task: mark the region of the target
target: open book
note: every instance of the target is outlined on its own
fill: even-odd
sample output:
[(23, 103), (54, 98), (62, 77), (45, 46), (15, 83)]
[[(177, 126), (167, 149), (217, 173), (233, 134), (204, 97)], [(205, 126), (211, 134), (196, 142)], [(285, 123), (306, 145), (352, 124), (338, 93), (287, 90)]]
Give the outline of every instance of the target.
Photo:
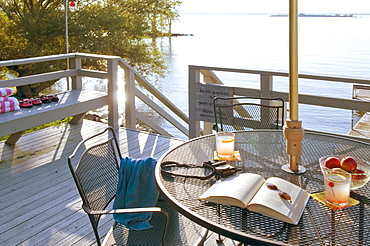
[[(260, 213), (273, 218), (286, 222), (297, 225), (300, 219), (309, 198), (309, 194), (301, 188), (283, 179), (275, 177), (271, 177), (266, 180), (260, 175), (252, 173), (243, 173), (238, 175), (234, 175), (229, 177), (220, 179), (207, 190), (199, 199), (221, 204), (239, 206), (237, 207), (246, 208), (251, 211)], [(288, 193), (291, 199), (289, 200), (282, 198), (279, 194), (279, 190)], [(276, 185), (278, 190), (269, 189), (266, 184), (268, 183)]]

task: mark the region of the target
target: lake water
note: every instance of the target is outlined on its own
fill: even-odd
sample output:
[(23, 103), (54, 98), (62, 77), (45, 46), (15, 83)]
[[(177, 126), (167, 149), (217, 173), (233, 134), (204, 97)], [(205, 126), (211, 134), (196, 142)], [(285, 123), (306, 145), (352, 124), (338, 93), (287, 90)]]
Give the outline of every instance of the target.
[[(181, 36), (163, 40), (161, 47), (167, 59), (169, 70), (168, 76), (158, 82), (157, 86), (175, 105), (187, 113), (188, 109), (188, 65), (210, 66), (243, 69), (252, 69), (288, 72), (289, 58), (289, 29), (287, 17), (272, 17), (268, 15), (244, 14), (182, 14), (179, 22), (173, 23), (172, 33), (193, 34), (193, 36)], [(370, 26), (370, 15), (360, 15), (353, 18), (339, 17), (299, 17), (299, 73), (363, 78), (370, 79), (370, 34), (366, 27)], [(347, 134), (351, 127), (352, 112), (348, 110), (339, 110), (328, 108), (300, 105), (299, 116), (304, 128), (337, 133)], [(299, 93), (344, 98), (352, 98), (352, 85), (343, 83), (329, 83), (301, 80), (299, 86)], [(258, 79), (242, 75), (237, 75), (229, 73), (215, 73), (221, 78), (225, 85), (258, 88)], [(274, 90), (288, 92), (288, 79), (277, 79), (274, 85)], [(169, 128), (169, 132), (179, 136), (175, 130)]]

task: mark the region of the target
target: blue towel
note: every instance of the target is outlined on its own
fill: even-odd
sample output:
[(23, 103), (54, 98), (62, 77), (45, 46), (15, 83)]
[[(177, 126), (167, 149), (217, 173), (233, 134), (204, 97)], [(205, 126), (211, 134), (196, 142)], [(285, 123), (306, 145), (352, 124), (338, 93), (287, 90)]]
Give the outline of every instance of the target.
[[(113, 205), (113, 209), (124, 208), (133, 208), (152, 207), (156, 205), (158, 201), (159, 193), (155, 183), (155, 177), (154, 172), (157, 161), (151, 158), (137, 160), (127, 157), (121, 159), (118, 184), (116, 197)], [(115, 220), (130, 229), (137, 230), (147, 229), (152, 227), (148, 221), (151, 217), (153, 213), (150, 212), (146, 213), (138, 213), (114, 214), (113, 216)]]

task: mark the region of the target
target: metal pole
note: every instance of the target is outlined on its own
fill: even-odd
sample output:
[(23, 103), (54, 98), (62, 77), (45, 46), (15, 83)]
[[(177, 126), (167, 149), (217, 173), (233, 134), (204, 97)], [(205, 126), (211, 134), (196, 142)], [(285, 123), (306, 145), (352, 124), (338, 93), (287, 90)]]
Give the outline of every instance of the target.
[(295, 121), (299, 121), (298, 114), (298, 27), (297, 0), (290, 0), (289, 15), (289, 111), (289, 116), (290, 120)]
[[(68, 21), (68, 0), (66, 0), (64, 1), (65, 15), (65, 42), (66, 54), (70, 53), (69, 52), (69, 44)], [(67, 86), (67, 90), (70, 90), (70, 81), (69, 77), (66, 77)], [(66, 63), (67, 63), (66, 68), (68, 71), (69, 69), (69, 58), (67, 58)]]
[[(64, 5), (65, 11), (65, 36), (66, 54), (70, 53), (69, 52), (69, 45), (68, 34), (69, 36), (68, 31), (68, 0), (65, 0), (64, 3), (65, 7)], [(68, 64), (67, 62), (67, 66), (68, 68)]]
[(302, 153), (302, 141), (304, 137), (304, 129), (301, 127), (303, 122), (299, 121), (298, 112), (298, 106), (299, 102), (298, 97), (298, 13), (297, 0), (289, 0), (289, 118), (286, 120), (286, 124), (283, 129), (284, 135), (286, 139), (286, 152), (289, 156), (289, 164), (283, 165), (282, 167), (285, 171), (298, 174), (306, 171), (306, 169), (299, 164), (299, 158)]

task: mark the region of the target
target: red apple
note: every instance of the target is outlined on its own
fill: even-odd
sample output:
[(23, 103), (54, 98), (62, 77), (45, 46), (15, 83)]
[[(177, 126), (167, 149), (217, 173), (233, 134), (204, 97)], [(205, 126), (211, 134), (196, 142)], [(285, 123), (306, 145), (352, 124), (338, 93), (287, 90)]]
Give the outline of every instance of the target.
[(351, 174), (355, 174), (353, 175), (352, 176), (352, 180), (358, 180), (367, 178), (366, 173), (365, 175), (365, 171), (356, 168), (356, 169), (351, 172)]
[(325, 161), (325, 166), (330, 169), (335, 168), (341, 168), (341, 162), (339, 158), (335, 157), (328, 157)]
[(350, 172), (356, 169), (357, 167), (357, 163), (353, 157), (349, 156), (347, 157), (342, 159), (341, 162), (341, 168), (346, 171)]

